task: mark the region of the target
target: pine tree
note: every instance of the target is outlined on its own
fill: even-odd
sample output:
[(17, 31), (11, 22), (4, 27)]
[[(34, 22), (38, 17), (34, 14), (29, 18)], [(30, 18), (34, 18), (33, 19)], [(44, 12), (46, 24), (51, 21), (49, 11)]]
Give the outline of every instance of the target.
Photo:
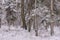
[(17, 19), (15, 15), (14, 17), (15, 13), (15, 11), (11, 10), (10, 5), (6, 10), (7, 14), (6, 12), (6, 18), (9, 28), (10, 31), (10, 25), (13, 25), (14, 27), (14, 23), (16, 20)]

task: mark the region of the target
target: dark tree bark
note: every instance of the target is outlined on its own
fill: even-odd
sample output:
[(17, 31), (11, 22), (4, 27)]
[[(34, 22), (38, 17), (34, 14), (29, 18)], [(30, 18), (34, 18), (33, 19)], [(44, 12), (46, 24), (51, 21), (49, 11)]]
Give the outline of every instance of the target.
[[(32, 8), (32, 3), (33, 5), (32, 1), (34, 0), (29, 0), (28, 3), (28, 15), (30, 16)], [(31, 29), (31, 20), (29, 20), (29, 25), (28, 30), (30, 33)]]
[(21, 0), (21, 17), (23, 25), (22, 27), (26, 29), (27, 30), (26, 22), (25, 19), (24, 8), (24, 0)]

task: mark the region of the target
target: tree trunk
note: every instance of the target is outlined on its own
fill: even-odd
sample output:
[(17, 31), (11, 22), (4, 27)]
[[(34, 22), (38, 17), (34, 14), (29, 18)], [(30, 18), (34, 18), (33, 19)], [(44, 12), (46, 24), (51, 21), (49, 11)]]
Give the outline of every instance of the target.
[(23, 28), (27, 29), (25, 18), (24, 9), (24, 0), (21, 0), (21, 17), (23, 25)]
[(54, 17), (53, 19), (54, 15), (54, 9), (53, 11), (54, 7), (54, 0), (51, 0), (51, 34), (52, 36), (54, 32), (53, 28), (54, 30)]
[(38, 30), (35, 30), (36, 34), (34, 35), (38, 36)]
[(51, 37), (54, 33), (54, 22), (52, 22), (51, 25)]
[(0, 19), (0, 29), (1, 27), (1, 17)]
[[(28, 14), (30, 18), (31, 8), (31, 0), (29, 0), (28, 3)], [(28, 30), (30, 33), (31, 29), (31, 24), (29, 19), (29, 25)]]
[[(29, 18), (31, 13), (32, 7), (33, 3), (34, 5), (34, 0), (29, 0), (28, 3), (28, 10)], [(28, 29), (30, 33), (31, 29), (31, 20), (29, 20), (29, 29)]]

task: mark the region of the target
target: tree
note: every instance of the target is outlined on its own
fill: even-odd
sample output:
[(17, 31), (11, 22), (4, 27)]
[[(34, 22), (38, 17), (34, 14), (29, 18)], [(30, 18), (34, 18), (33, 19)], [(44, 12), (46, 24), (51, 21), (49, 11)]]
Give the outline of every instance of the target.
[[(37, 16), (35, 15), (34, 17), (35, 21), (34, 19), (35, 30), (36, 34), (34, 35), (38, 36), (38, 23), (36, 27), (37, 20)], [(36, 6), (37, 0), (35, 0), (35, 8), (36, 10)]]
[[(29, 0), (28, 3), (28, 14), (30, 17), (31, 9), (31, 0)], [(28, 30), (30, 33), (31, 29), (31, 21), (29, 19), (29, 25)]]
[(1, 17), (0, 19), (0, 29), (1, 27)]
[(2, 10), (1, 12), (2, 9), (0, 7), (0, 29), (1, 27), (1, 18)]
[(17, 19), (16, 16), (14, 16), (16, 12), (12, 10), (11, 11), (10, 5), (7, 9), (6, 7), (6, 19), (8, 23), (9, 29), (10, 31), (10, 25), (13, 25), (14, 27), (14, 23), (16, 20)]
[(22, 27), (26, 29), (27, 29), (25, 18), (24, 9), (24, 0), (21, 0), (21, 17), (23, 26)]
[(52, 36), (54, 32), (53, 27), (54, 29), (54, 17), (53, 19), (54, 15), (54, 0), (51, 0), (51, 34)]

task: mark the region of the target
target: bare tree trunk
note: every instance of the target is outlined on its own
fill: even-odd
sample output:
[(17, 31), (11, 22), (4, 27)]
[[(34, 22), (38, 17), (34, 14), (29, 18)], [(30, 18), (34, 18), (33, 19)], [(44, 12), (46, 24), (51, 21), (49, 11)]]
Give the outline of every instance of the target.
[(0, 19), (0, 29), (1, 27), (1, 17)]
[[(29, 0), (28, 3), (28, 10), (29, 16), (30, 16), (32, 8), (33, 8), (32, 5), (33, 5), (35, 0)], [(29, 20), (29, 29), (28, 29), (30, 33), (31, 29), (31, 20)]]
[(51, 25), (51, 35), (55, 34), (54, 33), (54, 22), (52, 22)]
[(51, 0), (51, 34), (52, 36), (54, 32), (53, 28), (54, 30), (54, 17), (53, 19), (54, 15), (54, 9), (53, 11), (54, 7), (54, 0)]
[(24, 0), (21, 0), (21, 15), (23, 26), (23, 28), (27, 29), (25, 18), (24, 9)]
[(33, 29), (35, 29), (35, 17), (33, 18), (34, 20), (33, 25)]
[[(33, 19), (34, 20), (33, 25), (33, 29), (35, 29), (35, 15)], [(36, 0), (34, 0), (34, 1), (35, 6), (34, 4), (35, 8), (36, 10)]]
[[(28, 7), (28, 13), (30, 17), (31, 9), (31, 0), (29, 0)], [(29, 25), (28, 30), (30, 33), (31, 29), (31, 24), (29, 19)]]
[(35, 30), (36, 34), (34, 35), (38, 36), (38, 30)]
[(30, 33), (31, 29), (31, 20), (29, 20), (29, 25), (28, 30)]
[[(34, 22), (35, 26), (35, 30), (36, 34), (34, 35), (38, 36), (38, 24), (36, 24), (37, 22), (37, 17), (35, 15), (35, 21), (34, 19), (35, 23)], [(35, 8), (36, 10), (36, 6), (37, 0), (35, 0)]]
[(35, 32), (36, 34), (34, 35), (38, 36), (38, 23), (39, 25), (38, 21), (39, 23), (38, 19), (38, 15), (35, 15)]

